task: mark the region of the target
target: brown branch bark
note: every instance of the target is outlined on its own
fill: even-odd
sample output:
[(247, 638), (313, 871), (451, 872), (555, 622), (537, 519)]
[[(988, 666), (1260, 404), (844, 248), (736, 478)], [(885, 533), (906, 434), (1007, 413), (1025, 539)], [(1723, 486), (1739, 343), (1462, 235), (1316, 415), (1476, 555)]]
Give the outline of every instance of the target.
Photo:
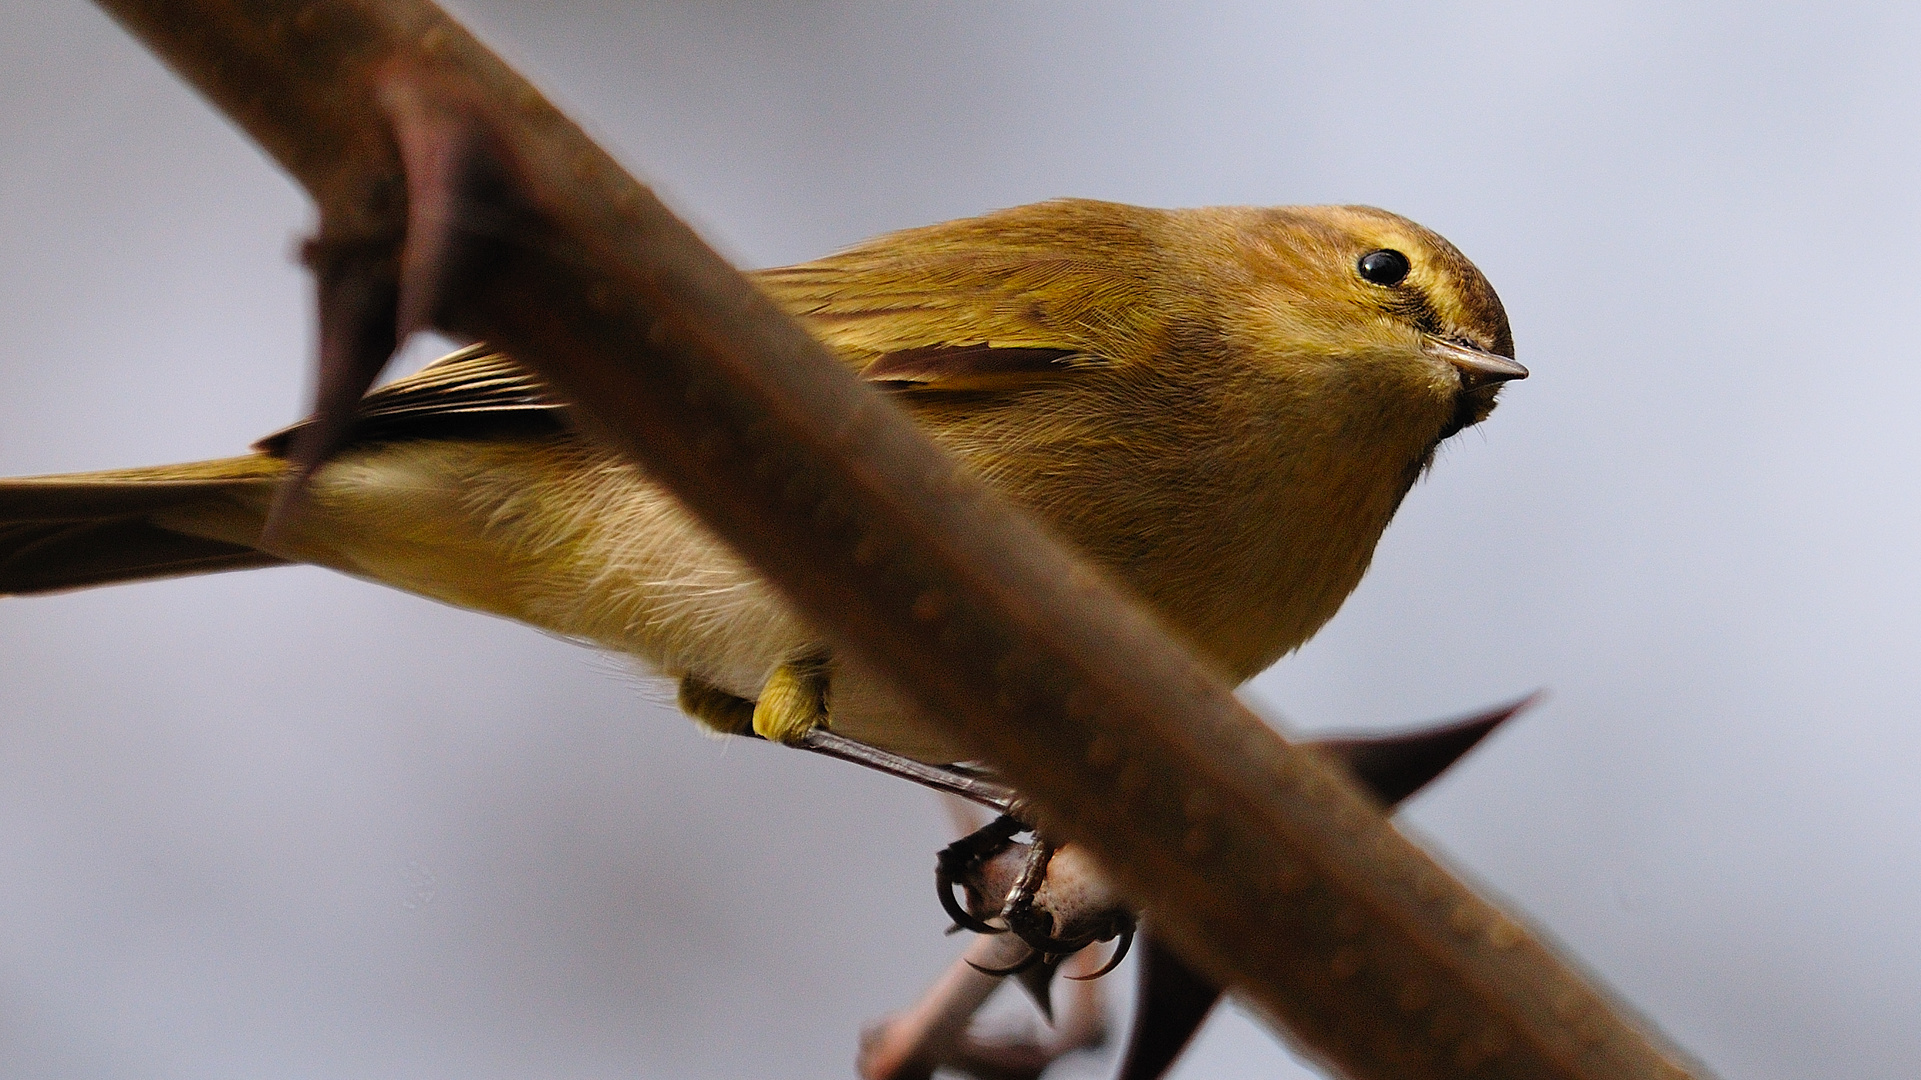
[(409, 198), (390, 114), (453, 116), (475, 123), (525, 215), (474, 230), (489, 251), (426, 306), (438, 325), (500, 345), (568, 392), (595, 431), (639, 461), (766, 574), (834, 643), (891, 676), (925, 710), (944, 719), (1032, 800), (1049, 830), (1089, 848), (1182, 953), (1276, 1018), (1313, 1055), (1351, 1077), (1645, 1078), (1685, 1075), (1648, 1037), (1528, 932), (1404, 839), (1338, 769), (1278, 738), (1157, 627), (1150, 617), (958, 468), (874, 391), (860, 384), (502, 61), (425, 0), (100, 0), (107, 9), (253, 136), (314, 195), (335, 266), (400, 267)]

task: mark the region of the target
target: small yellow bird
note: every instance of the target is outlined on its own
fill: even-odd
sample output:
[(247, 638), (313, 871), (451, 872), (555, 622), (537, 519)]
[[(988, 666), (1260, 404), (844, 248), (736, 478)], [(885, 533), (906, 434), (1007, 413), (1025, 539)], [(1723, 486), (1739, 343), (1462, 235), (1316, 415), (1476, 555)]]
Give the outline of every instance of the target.
[[(883, 236), (826, 259), (754, 274), (756, 283), (864, 377), (888, 388), (937, 441), (1135, 590), (1200, 655), (1237, 683), (1306, 642), (1356, 587), (1392, 514), (1444, 439), (1489, 415), (1501, 382), (1523, 377), (1502, 305), (1480, 272), (1445, 239), (1399, 216), (1367, 207), (1157, 209), (1062, 199)], [(293, 428), (262, 440), (250, 456), (173, 466), (0, 481), (0, 595), (295, 562), (313, 563), (641, 657), (679, 681), (682, 708), (718, 730), (790, 740), (817, 726), (928, 762), (965, 755), (891, 696), (878, 678), (834, 657), (773, 589), (633, 465), (573, 432), (564, 400), (509, 358), (475, 346), (365, 397), (348, 447), (313, 476), (309, 498), (268, 544), (260, 538)]]

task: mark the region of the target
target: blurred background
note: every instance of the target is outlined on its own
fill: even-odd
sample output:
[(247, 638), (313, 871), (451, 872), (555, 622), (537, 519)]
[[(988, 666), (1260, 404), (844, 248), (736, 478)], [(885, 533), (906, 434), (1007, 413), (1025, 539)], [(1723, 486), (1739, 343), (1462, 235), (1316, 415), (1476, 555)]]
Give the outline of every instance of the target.
[[(1546, 686), (1551, 695), (1403, 813), (1430, 848), (1529, 915), (1635, 1006), (1728, 1079), (1921, 1075), (1921, 599), (1916, 467), (1920, 454), (1921, 17), (1904, 5), (1140, 5), (463, 2), (456, 9), (719, 245), (749, 266), (797, 261), (882, 231), (1065, 194), (1155, 204), (1368, 202), (1403, 212), (1452, 238), (1501, 290), (1530, 368), (1491, 421), (1454, 441), (1386, 536), (1369, 579), (1319, 639), (1246, 687), (1249, 703), (1295, 732), (1383, 728), (1458, 714)], [(671, 691), (620, 661), (504, 623), (302, 567), (0, 603), (0, 1074), (23, 1078), (848, 1077), (861, 1023), (906, 1004), (958, 950), (932, 898), (930, 867), (949, 825), (924, 792), (785, 750), (706, 739), (670, 710)], [(0, 36), (0, 474), (69, 471), (225, 455), (301, 414), (311, 339), (307, 284), (290, 253), (311, 220), (305, 198), (250, 145), (88, 3), (4, 0)], [(1185, 1077), (1311, 1076), (1247, 1017), (1224, 1012), (1181, 1066)]]

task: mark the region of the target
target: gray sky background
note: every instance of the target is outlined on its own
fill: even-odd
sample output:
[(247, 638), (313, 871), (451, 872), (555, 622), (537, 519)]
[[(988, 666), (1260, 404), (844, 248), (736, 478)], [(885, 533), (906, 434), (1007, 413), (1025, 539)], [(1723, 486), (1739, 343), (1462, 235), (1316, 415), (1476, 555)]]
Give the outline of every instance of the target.
[[(1460, 713), (1545, 685), (1553, 695), (1404, 815), (1434, 850), (1527, 912), (1615, 988), (1728, 1079), (1921, 1075), (1921, 671), (1915, 462), (1920, 459), (1921, 17), (1902, 5), (1199, 5), (491, 3), (459, 9), (725, 250), (754, 266), (802, 259), (881, 231), (1069, 193), (1153, 204), (1369, 202), (1405, 213), (1451, 237), (1496, 283), (1533, 372), (1489, 423), (1457, 440), (1387, 534), (1370, 578), (1320, 638), (1249, 686), (1250, 701), (1299, 730), (1389, 726)], [(922, 792), (785, 751), (706, 740), (664, 706), (670, 694), (620, 663), (527, 630), (303, 568), (0, 603), (0, 1074), (23, 1078), (846, 1077), (861, 1023), (907, 1002), (953, 955), (928, 879), (947, 824)], [(88, 4), (6, 0), (0, 17), (0, 474), (65, 471), (224, 455), (299, 415), (310, 345), (306, 283), (288, 255), (310, 218), (304, 198), (249, 145)], [(1186, 1077), (1306, 1076), (1249, 1020), (1225, 1016), (1184, 1064)]]

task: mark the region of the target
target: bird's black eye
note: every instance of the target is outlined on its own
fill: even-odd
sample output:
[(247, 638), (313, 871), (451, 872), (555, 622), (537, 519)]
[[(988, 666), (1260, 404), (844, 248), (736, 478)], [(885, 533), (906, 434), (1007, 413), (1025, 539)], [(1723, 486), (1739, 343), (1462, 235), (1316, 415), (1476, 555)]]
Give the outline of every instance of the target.
[(1408, 258), (1400, 252), (1392, 249), (1381, 249), (1369, 253), (1361, 257), (1357, 265), (1358, 271), (1363, 278), (1377, 285), (1390, 286), (1400, 283), (1412, 269)]

